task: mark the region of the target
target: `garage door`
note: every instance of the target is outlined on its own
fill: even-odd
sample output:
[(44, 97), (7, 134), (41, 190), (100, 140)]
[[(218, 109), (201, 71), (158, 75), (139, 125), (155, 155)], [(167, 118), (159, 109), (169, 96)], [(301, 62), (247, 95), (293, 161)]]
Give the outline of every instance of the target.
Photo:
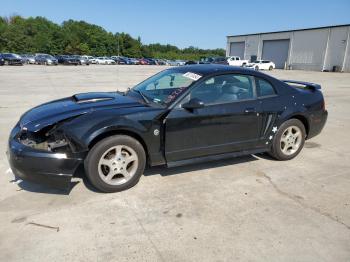
[(230, 56), (238, 56), (242, 59), (244, 59), (245, 46), (245, 42), (231, 42), (230, 45)]
[(276, 64), (276, 68), (278, 68), (283, 69), (288, 59), (289, 47), (289, 39), (284, 39), (282, 40), (264, 40), (263, 43), (262, 59), (265, 60), (270, 60)]

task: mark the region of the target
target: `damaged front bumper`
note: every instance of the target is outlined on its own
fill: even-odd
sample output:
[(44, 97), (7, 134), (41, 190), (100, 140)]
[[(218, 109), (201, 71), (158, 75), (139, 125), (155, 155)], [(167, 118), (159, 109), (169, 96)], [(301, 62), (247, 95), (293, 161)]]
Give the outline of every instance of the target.
[(69, 189), (71, 183), (71, 179), (78, 166), (83, 162), (83, 155), (77, 154), (72, 154), (58, 153), (35, 149), (21, 143), (16, 139), (16, 135), (20, 130), (18, 124), (12, 131), (9, 140), (7, 154), (8, 160), (13, 173), (21, 179), (47, 185), (51, 187), (62, 189)]

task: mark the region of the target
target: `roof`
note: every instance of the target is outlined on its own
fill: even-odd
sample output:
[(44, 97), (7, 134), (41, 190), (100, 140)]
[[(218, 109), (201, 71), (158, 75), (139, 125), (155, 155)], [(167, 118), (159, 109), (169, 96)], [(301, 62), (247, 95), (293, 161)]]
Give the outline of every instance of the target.
[(312, 30), (325, 29), (329, 28), (344, 27), (350, 26), (350, 24), (344, 24), (340, 25), (336, 25), (320, 27), (309, 28), (299, 29), (286, 30), (280, 31), (265, 32), (259, 33), (244, 34), (238, 35), (229, 35), (226, 37), (239, 37), (244, 36), (259, 35), (266, 34), (283, 33), (290, 32), (301, 31)]
[(203, 76), (209, 75), (217, 73), (219, 74), (222, 73), (227, 73), (231, 72), (240, 73), (245, 73), (249, 70), (249, 72), (254, 71), (252, 70), (241, 67), (232, 66), (216, 64), (197, 64), (193, 65), (188, 65), (177, 67), (172, 67), (168, 69), (183, 73), (190, 72), (202, 75)]

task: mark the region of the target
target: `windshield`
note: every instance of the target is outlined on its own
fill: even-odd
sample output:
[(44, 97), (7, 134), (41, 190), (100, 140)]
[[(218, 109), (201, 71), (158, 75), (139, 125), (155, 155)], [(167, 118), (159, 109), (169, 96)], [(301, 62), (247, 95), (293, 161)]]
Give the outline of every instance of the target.
[(177, 97), (185, 91), (190, 85), (201, 77), (200, 75), (194, 73), (188, 72), (184, 73), (175, 71), (170, 69), (171, 70), (166, 70), (159, 73), (142, 82), (130, 90), (132, 91), (140, 93), (148, 99), (156, 103), (167, 105), (174, 101)]

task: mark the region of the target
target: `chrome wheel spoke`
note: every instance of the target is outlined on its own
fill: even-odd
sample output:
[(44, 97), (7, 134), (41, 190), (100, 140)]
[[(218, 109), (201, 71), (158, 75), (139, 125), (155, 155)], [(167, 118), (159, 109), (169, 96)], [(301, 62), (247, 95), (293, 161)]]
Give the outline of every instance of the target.
[(114, 160), (108, 159), (104, 159), (104, 158), (100, 160), (100, 164), (103, 165), (107, 166), (111, 169), (112, 169), (113, 161)]
[(115, 147), (116, 155), (115, 153), (115, 158), (120, 158), (122, 155), (122, 150), (123, 146), (117, 146)]
[(102, 155), (98, 164), (98, 171), (99, 175), (104, 182), (111, 185), (119, 185), (123, 184), (127, 182), (135, 175), (138, 168), (138, 157), (136, 153), (133, 149), (128, 146), (124, 145), (119, 145), (111, 147), (107, 150)]
[(127, 157), (126, 157), (124, 161), (125, 161), (125, 164), (126, 166), (132, 162), (137, 160), (137, 157), (135, 155), (131, 155)]
[(300, 135), (301, 137), (301, 133), (302, 132), (298, 131), (297, 132), (293, 134), (293, 136), (295, 139), (299, 138)]
[(119, 173), (122, 174), (124, 178), (128, 180), (131, 176), (129, 172), (126, 170), (124, 169)]
[(299, 127), (295, 126), (291, 126), (287, 128), (286, 128), (281, 137), (280, 142), (280, 148), (282, 152), (286, 155), (291, 155), (298, 151), (299, 148), (302, 140), (302, 133)]
[(114, 171), (115, 170), (110, 170), (110, 171), (106, 177), (105, 175), (105, 180), (110, 181), (111, 181), (116, 174)]

